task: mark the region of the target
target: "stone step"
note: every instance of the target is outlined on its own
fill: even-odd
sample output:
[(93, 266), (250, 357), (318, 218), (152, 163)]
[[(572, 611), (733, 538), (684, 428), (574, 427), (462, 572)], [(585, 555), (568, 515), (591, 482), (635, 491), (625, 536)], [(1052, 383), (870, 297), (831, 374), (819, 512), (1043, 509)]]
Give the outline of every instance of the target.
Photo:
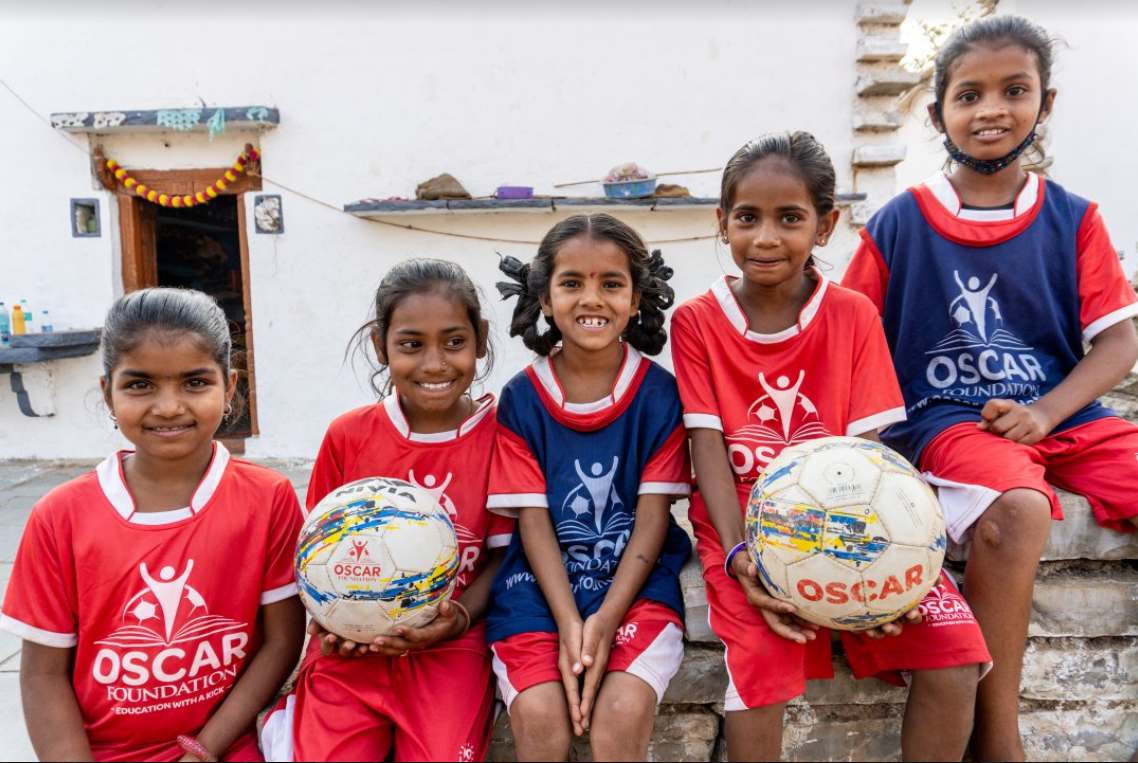
[(1103, 563), (1092, 569), (1081, 567), (1053, 569), (1070, 563), (1057, 562), (1043, 565), (1035, 586), (1032, 619), (1029, 629), (1029, 636), (1069, 637), (1138, 636), (1138, 569), (1128, 566)]
[(874, 168), (894, 166), (904, 160), (907, 151), (905, 144), (872, 144), (854, 147), (852, 164), (858, 168)]
[[(1081, 637), (1085, 638), (1138, 635), (1138, 570), (1128, 567), (1101, 564), (1091, 569), (1079, 568), (1055, 572), (1050, 570), (1051, 565), (1068, 563), (1059, 562), (1044, 565), (1035, 585), (1030, 635), (1045, 637)], [(699, 644), (719, 644), (707, 621), (707, 601), (698, 560), (692, 559), (681, 573), (688, 641)]]
[[(1098, 701), (1133, 700), (1138, 679), (1138, 637), (1109, 637), (1105, 638), (1030, 638), (1025, 656), (1021, 695), (1026, 700), (1055, 701)], [(686, 647), (684, 662), (669, 686), (663, 701), (663, 705), (715, 705), (722, 703), (727, 684), (722, 647), (689, 643)], [(906, 690), (875, 679), (855, 680), (844, 655), (834, 655), (834, 679), (808, 681), (806, 695), (793, 701), (792, 705), (808, 704), (812, 706), (849, 705), (904, 704), (907, 696)]]
[(867, 63), (888, 62), (895, 63), (900, 61), (906, 54), (908, 45), (900, 41), (883, 37), (868, 36), (860, 38), (857, 43), (856, 54), (858, 62)]
[(920, 83), (920, 74), (900, 68), (890, 68), (864, 73), (856, 79), (855, 89), (859, 97), (888, 96), (895, 96), (905, 92)]
[[(720, 730), (720, 717), (708, 709), (662, 707), (657, 714), (648, 753), (648, 761), (707, 761), (712, 760)], [(502, 713), (495, 723), (487, 757), (487, 761), (515, 761), (516, 757), (507, 714)], [(570, 759), (578, 761), (592, 761), (587, 734), (583, 737), (574, 739)]]
[[(1048, 543), (1041, 558), (1045, 561), (1084, 560), (1112, 561), (1117, 560), (1138, 560), (1138, 533), (1121, 533), (1098, 526), (1090, 506), (1085, 498), (1063, 491), (1057, 491), (1063, 509), (1064, 520), (1052, 522)], [(952, 560), (962, 561), (967, 559), (971, 549), (971, 543), (961, 546), (953, 546), (950, 553)]]
[(887, 111), (872, 109), (857, 109), (853, 117), (853, 127), (855, 131), (875, 133), (896, 131), (902, 127), (902, 119), (899, 112), (893, 110)]
[(1138, 638), (1132, 637), (1087, 639), (1030, 639), (1025, 654), (1021, 693), (1023, 699), (1067, 702), (1075, 700), (1088, 701), (1135, 700), (1138, 683)]
[(904, 3), (867, 2), (859, 5), (857, 11), (857, 21), (859, 25), (899, 25), (905, 20), (908, 10), (908, 5)]

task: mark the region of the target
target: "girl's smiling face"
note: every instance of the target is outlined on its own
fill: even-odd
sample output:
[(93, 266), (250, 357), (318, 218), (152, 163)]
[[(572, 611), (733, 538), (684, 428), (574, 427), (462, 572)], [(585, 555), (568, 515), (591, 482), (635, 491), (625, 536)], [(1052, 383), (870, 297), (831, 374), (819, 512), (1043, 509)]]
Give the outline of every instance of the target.
[(476, 331), (462, 302), (440, 288), (406, 296), (392, 309), (386, 332), (386, 342), (375, 332), (372, 337), (379, 358), (388, 368), (391, 380), (409, 414), (424, 414), (441, 417), (454, 412), (476, 376), (478, 359), (485, 357), (487, 350), (487, 332), (485, 326)]
[(981, 160), (999, 159), (1013, 151), (1039, 123), (1043, 123), (1050, 114), (1055, 95), (1055, 89), (1043, 91), (1036, 54), (1011, 41), (1001, 44), (980, 44), (967, 51), (952, 64), (939, 116), (934, 103), (929, 106), (930, 118), (938, 130), (945, 133), (964, 153)]
[(136, 448), (140, 455), (163, 460), (182, 459), (208, 449), (235, 391), (236, 371), (225, 373), (203, 342), (192, 333), (155, 330), (146, 333), (134, 348), (122, 353), (109, 378), (104, 377), (101, 382), (105, 399), (122, 433)]
[(782, 157), (772, 156), (759, 161), (737, 182), (729, 211), (717, 208), (720, 230), (730, 246), (732, 257), (747, 281), (763, 286), (775, 286), (801, 276), (814, 247), (824, 245), (833, 231), (838, 215), (836, 209), (819, 218), (808, 188), (791, 163)]
[(608, 240), (598, 240), (582, 235), (564, 242), (557, 251), (550, 279), (549, 294), (540, 298), (542, 313), (556, 325), (562, 335), (563, 346), (591, 352), (602, 350), (620, 341), (632, 315), (639, 309), (639, 295), (634, 291), (628, 256), (616, 243)]

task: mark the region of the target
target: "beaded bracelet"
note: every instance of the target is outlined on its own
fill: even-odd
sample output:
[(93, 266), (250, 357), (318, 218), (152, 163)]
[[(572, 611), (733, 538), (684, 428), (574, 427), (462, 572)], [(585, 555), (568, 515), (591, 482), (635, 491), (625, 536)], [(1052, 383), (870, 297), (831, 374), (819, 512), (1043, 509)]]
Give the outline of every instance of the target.
[(210, 763), (218, 760), (196, 737), (188, 735), (177, 735), (176, 742), (183, 751), (195, 757), (204, 763)]
[(465, 624), (463, 629), (459, 635), (455, 638), (460, 638), (468, 632), (472, 624), (472, 618), (467, 608), (457, 600), (451, 600), (451, 605), (457, 608), (460, 613), (464, 616)]
[(737, 575), (732, 571), (732, 564), (733, 560), (737, 554), (746, 549), (746, 545), (745, 541), (739, 543), (730, 550), (727, 555), (725, 560), (724, 567), (725, 574), (732, 579), (737, 579)]

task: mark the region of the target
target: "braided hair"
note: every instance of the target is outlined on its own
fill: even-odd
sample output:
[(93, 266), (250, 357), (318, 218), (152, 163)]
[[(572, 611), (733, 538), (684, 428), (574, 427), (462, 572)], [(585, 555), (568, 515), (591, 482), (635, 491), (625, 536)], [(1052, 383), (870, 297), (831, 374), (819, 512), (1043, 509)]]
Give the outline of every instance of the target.
[(609, 214), (574, 215), (557, 224), (545, 236), (532, 263), (526, 264), (511, 256), (502, 256), (499, 268), (512, 280), (496, 283), (503, 299), (518, 297), (510, 327), (510, 336), (520, 336), (527, 348), (542, 356), (548, 356), (562, 338), (561, 330), (550, 320), (545, 331), (540, 331), (539, 322), (542, 317), (540, 298), (548, 296), (557, 253), (566, 242), (584, 235), (592, 241), (610, 241), (627, 254), (634, 292), (639, 298), (638, 312), (631, 316), (622, 338), (645, 355), (657, 355), (667, 342), (664, 312), (674, 303), (674, 291), (667, 283), (674, 271), (665, 264), (660, 249), (649, 252), (641, 237), (629, 226)]

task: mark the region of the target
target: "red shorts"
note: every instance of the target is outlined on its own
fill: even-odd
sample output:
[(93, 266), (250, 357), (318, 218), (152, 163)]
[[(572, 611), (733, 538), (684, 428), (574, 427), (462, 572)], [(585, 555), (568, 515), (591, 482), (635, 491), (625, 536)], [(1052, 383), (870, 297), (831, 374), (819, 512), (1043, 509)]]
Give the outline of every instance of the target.
[[(724, 573), (725, 555), (717, 532), (711, 523), (703, 499), (697, 492), (692, 499), (689, 517), (695, 531), (697, 549), (703, 566), (710, 627), (725, 645), (725, 661), (729, 681), (723, 706), (726, 711), (738, 711), (784, 702), (804, 693), (807, 679), (833, 678), (830, 630), (819, 629), (818, 638), (803, 645), (776, 635), (746, 598), (740, 583)], [(906, 672), (975, 665), (983, 674), (992, 662), (979, 627), (969, 607), (950, 578), (944, 573), (919, 605), (925, 619), (919, 625), (905, 625), (900, 636), (875, 639), (854, 632), (838, 632), (855, 678), (875, 677), (902, 686)]]
[[(683, 659), (683, 634), (681, 617), (668, 606), (641, 598), (628, 610), (615, 636), (606, 672), (622, 671), (641, 678), (654, 689), (659, 703)], [(540, 683), (561, 682), (562, 678), (558, 665), (560, 643), (558, 633), (530, 632), (517, 634), (492, 644), (493, 668), (498, 680), (499, 689), (508, 711), (513, 701), (523, 691)]]
[(295, 692), (282, 699), (266, 719), (260, 736), (266, 760), (370, 761), (392, 759), (403, 761), (482, 760), (486, 757), (492, 724), (493, 694), (489, 656), (485, 649), (485, 627), (477, 626), (464, 637), (406, 657), (365, 656), (361, 657), (320, 656), (318, 643), (312, 642), (298, 678)]
[(920, 457), (920, 468), (930, 483), (936, 485), (950, 535), (955, 542), (966, 541), (970, 528), (1002, 493), (1018, 488), (1036, 489), (1050, 499), (1053, 519), (1063, 519), (1059, 499), (1051, 485), (1084, 496), (1089, 502), (1099, 525), (1118, 531), (1135, 531), (1129, 520), (1138, 515), (1138, 426), (1115, 416), (1090, 422), (1052, 435), (1033, 445), (1023, 445), (978, 428), (974, 422), (964, 422), (945, 429), (925, 448)]
[[(174, 742), (140, 748), (134, 747), (92, 745), (93, 759), (99, 761), (177, 761), (186, 755), (183, 749)], [(264, 759), (258, 747), (256, 734), (252, 730), (238, 737), (219, 759), (226, 763), (261, 763)]]

